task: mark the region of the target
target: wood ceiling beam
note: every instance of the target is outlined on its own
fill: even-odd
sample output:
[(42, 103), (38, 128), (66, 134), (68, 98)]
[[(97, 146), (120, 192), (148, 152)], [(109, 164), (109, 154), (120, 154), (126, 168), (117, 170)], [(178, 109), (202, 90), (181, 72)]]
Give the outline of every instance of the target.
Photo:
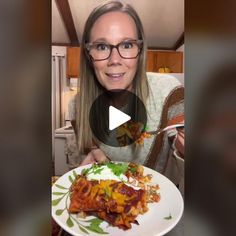
[(173, 50), (177, 50), (178, 48), (184, 44), (184, 31), (176, 42), (174, 46), (173, 45)]
[(64, 23), (70, 40), (72, 45), (79, 45), (79, 41), (77, 35), (74, 23), (71, 11), (68, 0), (56, 0), (56, 3), (60, 14), (62, 18)]
[(64, 46), (68, 47), (72, 46), (76, 46), (78, 45), (74, 45), (71, 43), (62, 43), (58, 42), (54, 42), (50, 44), (53, 46)]
[(171, 47), (148, 47), (148, 50), (159, 50), (162, 51), (160, 50), (166, 51), (164, 50), (173, 51), (173, 48)]

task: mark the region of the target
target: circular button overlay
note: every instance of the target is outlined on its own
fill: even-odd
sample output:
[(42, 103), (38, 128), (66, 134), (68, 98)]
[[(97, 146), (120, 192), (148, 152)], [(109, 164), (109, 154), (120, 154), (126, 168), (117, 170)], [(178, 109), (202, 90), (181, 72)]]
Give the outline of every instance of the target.
[(103, 93), (94, 101), (91, 107), (89, 117), (89, 121), (92, 132), (96, 139), (105, 144), (114, 147), (122, 147), (127, 146), (132, 144), (139, 139), (142, 133), (145, 129), (147, 120), (147, 116), (145, 107), (142, 101), (133, 93), (129, 91), (125, 90), (111, 90)]

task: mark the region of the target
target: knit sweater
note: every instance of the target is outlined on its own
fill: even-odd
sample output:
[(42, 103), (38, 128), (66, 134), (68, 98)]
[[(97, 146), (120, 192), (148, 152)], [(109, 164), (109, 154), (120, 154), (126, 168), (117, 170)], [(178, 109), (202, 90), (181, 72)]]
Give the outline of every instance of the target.
[[(160, 122), (164, 103), (166, 99), (170, 93), (175, 88), (180, 86), (180, 82), (174, 77), (168, 74), (161, 74), (157, 73), (147, 72), (148, 83), (149, 87), (149, 96), (147, 100), (146, 106), (147, 116), (147, 131), (156, 130), (160, 126)], [(154, 135), (149, 138), (144, 139), (144, 145), (139, 145), (136, 149), (134, 144), (123, 147), (114, 147), (108, 146), (102, 143), (99, 146), (111, 160), (117, 161), (134, 162), (144, 165), (146, 161), (152, 147), (155, 137)], [(161, 157), (156, 165), (153, 169), (162, 172), (163, 169), (166, 163), (170, 148), (168, 142), (164, 142), (163, 147), (163, 153)], [(183, 103), (173, 108), (179, 110), (183, 113)], [(173, 132), (169, 132), (164, 135), (173, 135)]]

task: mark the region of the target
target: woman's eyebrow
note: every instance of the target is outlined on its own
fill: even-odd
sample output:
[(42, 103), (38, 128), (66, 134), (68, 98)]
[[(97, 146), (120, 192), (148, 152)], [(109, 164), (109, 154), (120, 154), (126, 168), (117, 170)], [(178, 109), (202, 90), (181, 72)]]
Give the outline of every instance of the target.
[(131, 37), (133, 38), (127, 37), (126, 37), (122, 39), (122, 41), (131, 40), (136, 40), (138, 39)]
[[(95, 40), (91, 43), (94, 43), (101, 42), (110, 43), (106, 38), (99, 38)], [(131, 37), (133, 38), (129, 37), (126, 37), (122, 38), (118, 41), (121, 42), (130, 40), (134, 41), (132, 40), (136, 40), (138, 39)]]
[(106, 42), (107, 43), (108, 42), (106, 38), (99, 38), (95, 40), (94, 39), (93, 43), (100, 42)]

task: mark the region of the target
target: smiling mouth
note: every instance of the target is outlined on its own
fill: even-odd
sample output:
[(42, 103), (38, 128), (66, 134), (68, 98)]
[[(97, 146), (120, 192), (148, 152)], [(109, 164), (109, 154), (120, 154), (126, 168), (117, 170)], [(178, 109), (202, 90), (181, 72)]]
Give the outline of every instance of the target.
[(106, 73), (106, 74), (109, 78), (110, 79), (114, 81), (118, 81), (122, 78), (124, 78), (122, 77), (126, 74), (124, 73)]

